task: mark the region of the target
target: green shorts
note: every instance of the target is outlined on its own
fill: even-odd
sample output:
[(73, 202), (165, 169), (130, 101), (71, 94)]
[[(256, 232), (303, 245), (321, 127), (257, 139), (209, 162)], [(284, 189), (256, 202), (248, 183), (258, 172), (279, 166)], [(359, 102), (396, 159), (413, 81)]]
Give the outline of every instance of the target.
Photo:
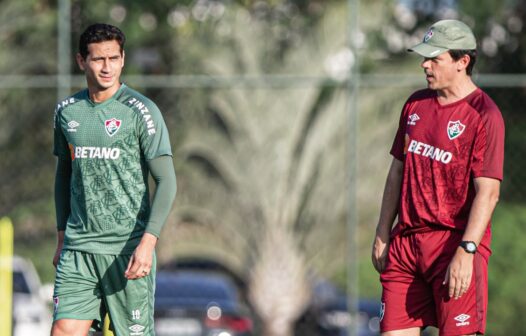
[(107, 255), (68, 250), (63, 250), (57, 267), (53, 298), (54, 302), (54, 311), (53, 320), (66, 319), (93, 320), (92, 330), (101, 331), (106, 313), (110, 316), (110, 327), (117, 336), (131, 335), (144, 336), (154, 335), (154, 322), (153, 318), (154, 306), (155, 276), (156, 261), (154, 257), (151, 273), (146, 277), (134, 280), (125, 279), (124, 273), (128, 265), (131, 255)]

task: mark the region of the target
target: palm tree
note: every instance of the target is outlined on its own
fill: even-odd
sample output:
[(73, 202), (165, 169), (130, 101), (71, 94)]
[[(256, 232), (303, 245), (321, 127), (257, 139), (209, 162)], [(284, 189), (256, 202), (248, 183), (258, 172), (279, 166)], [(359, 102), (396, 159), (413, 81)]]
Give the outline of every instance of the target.
[[(328, 80), (321, 83), (284, 90), (274, 87), (216, 89), (207, 91), (205, 107), (201, 112), (192, 111), (182, 117), (186, 136), (176, 154), (185, 164), (178, 170), (179, 192), (176, 216), (175, 243), (161, 248), (164, 254), (197, 252), (212, 255), (247, 271), (251, 302), (263, 322), (263, 334), (269, 336), (291, 335), (294, 323), (304, 311), (311, 297), (310, 274), (314, 272), (330, 273), (345, 260), (346, 174), (346, 157), (347, 129), (345, 113), (346, 92), (337, 82)], [(338, 35), (328, 39), (313, 28), (302, 37), (303, 41), (297, 48), (274, 53), (268, 51), (272, 31), (255, 18), (248, 26), (240, 16), (246, 10), (239, 8), (230, 14), (233, 34), (229, 40), (230, 53), (214, 45), (209, 46), (212, 56), (204, 61), (215, 75), (227, 74), (240, 69), (252, 73), (263, 73), (269, 66), (275, 71), (287, 73), (297, 68), (312, 69), (314, 74), (323, 71), (323, 51), (336, 49), (342, 40)], [(335, 9), (318, 23), (322, 28), (334, 23), (343, 12)], [(269, 54), (280, 55), (283, 59), (269, 62)]]

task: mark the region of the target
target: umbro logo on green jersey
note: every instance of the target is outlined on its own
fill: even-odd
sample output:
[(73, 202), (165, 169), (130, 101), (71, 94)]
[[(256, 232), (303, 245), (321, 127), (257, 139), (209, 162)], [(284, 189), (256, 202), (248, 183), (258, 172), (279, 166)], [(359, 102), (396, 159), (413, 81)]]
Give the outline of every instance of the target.
[(70, 127), (66, 130), (69, 132), (75, 132), (77, 131), (77, 127), (81, 125), (77, 122), (78, 121), (73, 120), (69, 122), (68, 122), (67, 126)]
[(119, 129), (121, 125), (121, 120), (115, 119), (117, 118), (113, 118), (105, 121), (105, 129), (107, 134), (111, 137), (115, 135)]

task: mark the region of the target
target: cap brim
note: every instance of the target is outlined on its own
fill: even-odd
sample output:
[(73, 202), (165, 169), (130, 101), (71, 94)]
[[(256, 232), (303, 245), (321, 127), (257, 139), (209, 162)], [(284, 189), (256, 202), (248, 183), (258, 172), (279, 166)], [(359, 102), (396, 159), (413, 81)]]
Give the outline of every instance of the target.
[(446, 48), (438, 47), (430, 45), (426, 43), (421, 43), (417, 45), (416, 45), (411, 48), (407, 49), (407, 50), (411, 52), (415, 52), (424, 57), (428, 58), (432, 58), (436, 57), (445, 52), (449, 50)]

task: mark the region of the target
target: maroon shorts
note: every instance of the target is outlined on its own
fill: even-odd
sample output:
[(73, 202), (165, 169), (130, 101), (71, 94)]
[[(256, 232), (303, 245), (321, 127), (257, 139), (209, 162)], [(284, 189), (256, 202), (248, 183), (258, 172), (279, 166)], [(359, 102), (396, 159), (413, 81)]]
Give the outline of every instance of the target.
[(382, 298), (382, 311), (381, 328), (382, 332), (418, 327), (434, 326), (440, 329), (440, 335), (461, 335), (477, 333), (482, 335), (485, 331), (487, 304), (487, 268), (490, 249), (480, 245), (474, 259), (472, 279), (468, 291), (458, 299), (449, 298), (448, 285), (443, 285), (446, 272), (450, 262), (460, 243), (462, 236), (460, 232), (448, 230), (435, 231), (405, 235), (397, 235), (391, 240), (386, 268), (380, 277), (383, 289)]

